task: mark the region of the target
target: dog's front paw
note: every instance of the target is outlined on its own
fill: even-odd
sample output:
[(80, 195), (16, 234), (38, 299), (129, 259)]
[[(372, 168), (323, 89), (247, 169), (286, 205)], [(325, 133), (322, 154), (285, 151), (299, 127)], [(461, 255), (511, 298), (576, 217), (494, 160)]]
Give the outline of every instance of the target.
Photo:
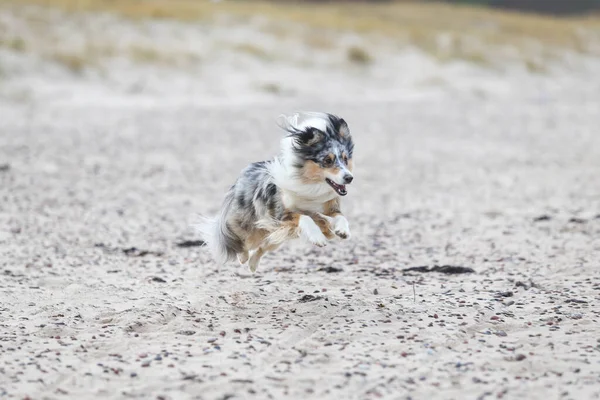
[(321, 233), (320, 234), (315, 236), (315, 237), (309, 239), (310, 242), (314, 245), (319, 246), (317, 247), (322, 247), (326, 246), (327, 242), (327, 238)]
[(339, 215), (334, 218), (334, 231), (337, 236), (343, 239), (348, 239), (351, 235), (348, 222), (346, 218), (341, 215)]
[(302, 237), (306, 239), (310, 243), (319, 247), (324, 247), (327, 243), (327, 239), (320, 229), (316, 224), (311, 217), (304, 215), (300, 217), (299, 224), (300, 233)]

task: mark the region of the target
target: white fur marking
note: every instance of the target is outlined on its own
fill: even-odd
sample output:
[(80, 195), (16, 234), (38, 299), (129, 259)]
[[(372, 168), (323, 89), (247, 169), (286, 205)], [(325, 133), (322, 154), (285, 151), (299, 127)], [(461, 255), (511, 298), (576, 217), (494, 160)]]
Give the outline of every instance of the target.
[(351, 235), (348, 222), (346, 218), (342, 215), (337, 215), (334, 219), (333, 225), (334, 227), (334, 231), (336, 235), (344, 239), (349, 239)]
[(309, 242), (320, 247), (326, 246), (327, 239), (320, 229), (311, 217), (305, 215), (301, 215), (299, 219), (299, 230), (300, 236), (307, 240)]

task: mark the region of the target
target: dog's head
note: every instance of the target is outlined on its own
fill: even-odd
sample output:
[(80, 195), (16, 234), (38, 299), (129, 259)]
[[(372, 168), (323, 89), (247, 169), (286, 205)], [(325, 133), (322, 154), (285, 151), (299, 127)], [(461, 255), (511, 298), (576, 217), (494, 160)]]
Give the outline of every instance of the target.
[(353, 181), (353, 156), (354, 144), (347, 123), (341, 118), (332, 114), (311, 112), (299, 114), (290, 117), (286, 117), (284, 123), (280, 125), (288, 132), (287, 148), (282, 149), (291, 159), (292, 167), (296, 169), (299, 177), (303, 183), (311, 183), (315, 184), (324, 183), (329, 185), (338, 195), (343, 196), (347, 194), (346, 186)]

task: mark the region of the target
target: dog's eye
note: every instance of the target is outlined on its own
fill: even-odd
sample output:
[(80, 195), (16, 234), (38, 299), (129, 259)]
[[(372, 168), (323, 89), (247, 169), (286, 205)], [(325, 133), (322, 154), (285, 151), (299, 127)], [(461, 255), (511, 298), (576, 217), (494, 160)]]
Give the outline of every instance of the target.
[(348, 164), (348, 158), (345, 154), (343, 157), (344, 164), (348, 165), (346, 164)]
[(333, 159), (330, 157), (328, 157), (323, 160), (323, 165), (327, 167), (332, 165), (333, 163)]

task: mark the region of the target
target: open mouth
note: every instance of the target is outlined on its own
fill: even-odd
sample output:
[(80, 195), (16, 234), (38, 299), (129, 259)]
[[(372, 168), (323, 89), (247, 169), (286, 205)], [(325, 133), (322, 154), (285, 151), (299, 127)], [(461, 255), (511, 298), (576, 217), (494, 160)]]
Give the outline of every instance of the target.
[(347, 194), (346, 187), (345, 185), (339, 185), (327, 178), (326, 177), (326, 181), (336, 192), (338, 194), (341, 196), (345, 196)]

